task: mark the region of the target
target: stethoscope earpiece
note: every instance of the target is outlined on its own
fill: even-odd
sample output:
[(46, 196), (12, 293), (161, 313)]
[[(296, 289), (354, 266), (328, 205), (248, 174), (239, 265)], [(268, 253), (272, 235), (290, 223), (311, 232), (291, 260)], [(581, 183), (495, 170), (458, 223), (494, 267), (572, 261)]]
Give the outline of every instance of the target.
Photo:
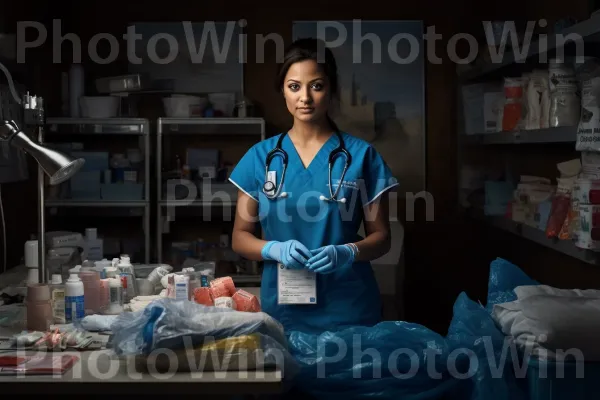
[(328, 199), (323, 195), (322, 195), (318, 198), (322, 201), (324, 201)]
[(280, 195), (280, 197), (284, 198), (287, 197), (287, 192), (282, 192)]

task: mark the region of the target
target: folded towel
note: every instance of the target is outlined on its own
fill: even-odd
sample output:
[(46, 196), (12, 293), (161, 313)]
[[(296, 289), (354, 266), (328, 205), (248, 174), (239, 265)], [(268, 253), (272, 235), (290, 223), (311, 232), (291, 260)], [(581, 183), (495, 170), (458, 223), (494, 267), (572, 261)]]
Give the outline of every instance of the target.
[(505, 335), (512, 336), (521, 349), (531, 351), (531, 354), (542, 359), (560, 360), (579, 360), (600, 361), (600, 344), (597, 339), (600, 335), (600, 290), (572, 290), (558, 289), (543, 285), (536, 286), (520, 286), (515, 289), (516, 301), (494, 305), (492, 316), (498, 324)]

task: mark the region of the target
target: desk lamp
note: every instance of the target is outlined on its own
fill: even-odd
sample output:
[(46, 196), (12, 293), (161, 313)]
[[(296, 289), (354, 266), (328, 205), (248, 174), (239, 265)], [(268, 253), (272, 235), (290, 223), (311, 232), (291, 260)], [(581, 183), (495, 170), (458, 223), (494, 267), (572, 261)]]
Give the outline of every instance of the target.
[(37, 130), (38, 136), (37, 143), (33, 140), (12, 120), (0, 120), (0, 140), (7, 141), (13, 146), (31, 155), (36, 161), (38, 165), (38, 266), (39, 282), (44, 285), (47, 281), (45, 266), (45, 218), (44, 173), (49, 176), (49, 185), (57, 185), (71, 178), (85, 164), (83, 159), (74, 159), (58, 151), (43, 146), (44, 127), (45, 123), (43, 101), (41, 97), (26, 95), (21, 99), (16, 93), (10, 72), (0, 62), (0, 68), (7, 77), (10, 91), (16, 102), (24, 108), (24, 121), (33, 131)]

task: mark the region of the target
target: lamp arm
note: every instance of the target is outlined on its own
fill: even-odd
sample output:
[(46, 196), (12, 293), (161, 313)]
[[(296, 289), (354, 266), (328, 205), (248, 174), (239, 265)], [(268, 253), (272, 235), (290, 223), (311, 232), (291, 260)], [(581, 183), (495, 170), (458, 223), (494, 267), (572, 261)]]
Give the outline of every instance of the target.
[(14, 82), (11, 74), (5, 66), (0, 62), (0, 69), (5, 75), (7, 79), (10, 92), (15, 100), (19, 105), (22, 105), (22, 100), (19, 96), (14, 86)]

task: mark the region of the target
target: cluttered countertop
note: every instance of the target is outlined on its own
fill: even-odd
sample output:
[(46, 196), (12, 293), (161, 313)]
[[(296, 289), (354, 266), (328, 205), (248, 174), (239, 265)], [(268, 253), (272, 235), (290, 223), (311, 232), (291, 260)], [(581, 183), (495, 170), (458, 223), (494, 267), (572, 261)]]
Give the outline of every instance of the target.
[[(260, 310), (259, 287), (236, 288), (231, 277), (214, 278), (214, 271), (205, 264), (190, 265), (175, 273), (169, 265), (132, 265), (128, 256), (124, 255), (118, 259), (87, 262), (70, 270), (64, 285), (61, 275), (54, 275), (47, 285), (28, 283), (28, 269), (21, 265), (0, 275), (0, 384), (5, 390), (7, 385), (25, 382), (37, 385), (19, 386), (19, 390), (42, 390), (39, 385), (71, 382), (102, 383), (102, 391), (111, 390), (105, 383), (116, 385), (158, 382), (201, 384), (203, 389), (213, 393), (238, 394), (249, 393), (277, 393), (282, 381), (282, 370), (269, 360), (268, 350), (261, 346), (261, 335), (284, 340), (278, 325)], [(148, 326), (154, 328), (154, 337), (148, 337)], [(60, 385), (62, 390), (69, 392), (68, 385)], [(157, 389), (144, 387), (153, 392)]]

